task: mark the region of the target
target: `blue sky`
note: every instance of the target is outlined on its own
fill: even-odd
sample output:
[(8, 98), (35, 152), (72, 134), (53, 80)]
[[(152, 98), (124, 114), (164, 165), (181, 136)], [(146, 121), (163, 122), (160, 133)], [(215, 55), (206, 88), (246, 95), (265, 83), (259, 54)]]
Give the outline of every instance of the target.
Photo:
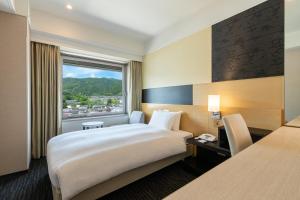
[(122, 78), (122, 72), (111, 71), (105, 70), (96, 69), (81, 67), (67, 65), (63, 65), (63, 78), (103, 78), (101, 77), (109, 78), (113, 78), (121, 80)]

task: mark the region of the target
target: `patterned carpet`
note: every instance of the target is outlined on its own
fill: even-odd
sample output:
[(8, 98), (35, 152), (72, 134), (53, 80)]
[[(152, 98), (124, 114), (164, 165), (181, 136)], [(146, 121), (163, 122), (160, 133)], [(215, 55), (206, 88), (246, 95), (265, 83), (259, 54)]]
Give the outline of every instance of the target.
[[(161, 199), (196, 178), (196, 175), (185, 170), (182, 163), (178, 162), (170, 166), (148, 176), (101, 198), (98, 200), (156, 200)], [(0, 200), (52, 200), (52, 195), (51, 186), (47, 170), (47, 164), (45, 159), (38, 160), (32, 160), (29, 172), (22, 172), (0, 177)]]

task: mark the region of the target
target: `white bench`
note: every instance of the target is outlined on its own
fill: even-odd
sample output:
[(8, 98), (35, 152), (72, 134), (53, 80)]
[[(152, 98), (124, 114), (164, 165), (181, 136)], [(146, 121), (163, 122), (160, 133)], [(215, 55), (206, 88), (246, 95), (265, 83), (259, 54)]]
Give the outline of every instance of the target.
[(100, 121), (95, 121), (91, 122), (86, 122), (82, 123), (82, 129), (85, 130), (97, 128), (103, 128), (104, 124), (104, 122)]

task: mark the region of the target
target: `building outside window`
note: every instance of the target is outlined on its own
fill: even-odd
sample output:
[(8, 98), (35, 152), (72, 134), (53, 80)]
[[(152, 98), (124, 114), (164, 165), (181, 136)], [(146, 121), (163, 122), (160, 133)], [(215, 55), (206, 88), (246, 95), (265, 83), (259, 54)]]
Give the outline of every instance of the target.
[(125, 80), (126, 74), (124, 65), (117, 63), (106, 62), (89, 59), (84, 59), (76, 57), (71, 57), (65, 56), (63, 60), (62, 85), (63, 107), (63, 119), (94, 117), (107, 115), (120, 114), (125, 113), (126, 107), (126, 100), (124, 91), (126, 82)]

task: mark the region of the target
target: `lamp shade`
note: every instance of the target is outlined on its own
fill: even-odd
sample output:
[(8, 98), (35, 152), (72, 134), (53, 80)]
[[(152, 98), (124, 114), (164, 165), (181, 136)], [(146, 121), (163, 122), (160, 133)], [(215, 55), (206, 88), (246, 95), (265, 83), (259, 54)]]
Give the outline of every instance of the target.
[(211, 112), (219, 112), (220, 110), (220, 95), (208, 95), (208, 111)]

